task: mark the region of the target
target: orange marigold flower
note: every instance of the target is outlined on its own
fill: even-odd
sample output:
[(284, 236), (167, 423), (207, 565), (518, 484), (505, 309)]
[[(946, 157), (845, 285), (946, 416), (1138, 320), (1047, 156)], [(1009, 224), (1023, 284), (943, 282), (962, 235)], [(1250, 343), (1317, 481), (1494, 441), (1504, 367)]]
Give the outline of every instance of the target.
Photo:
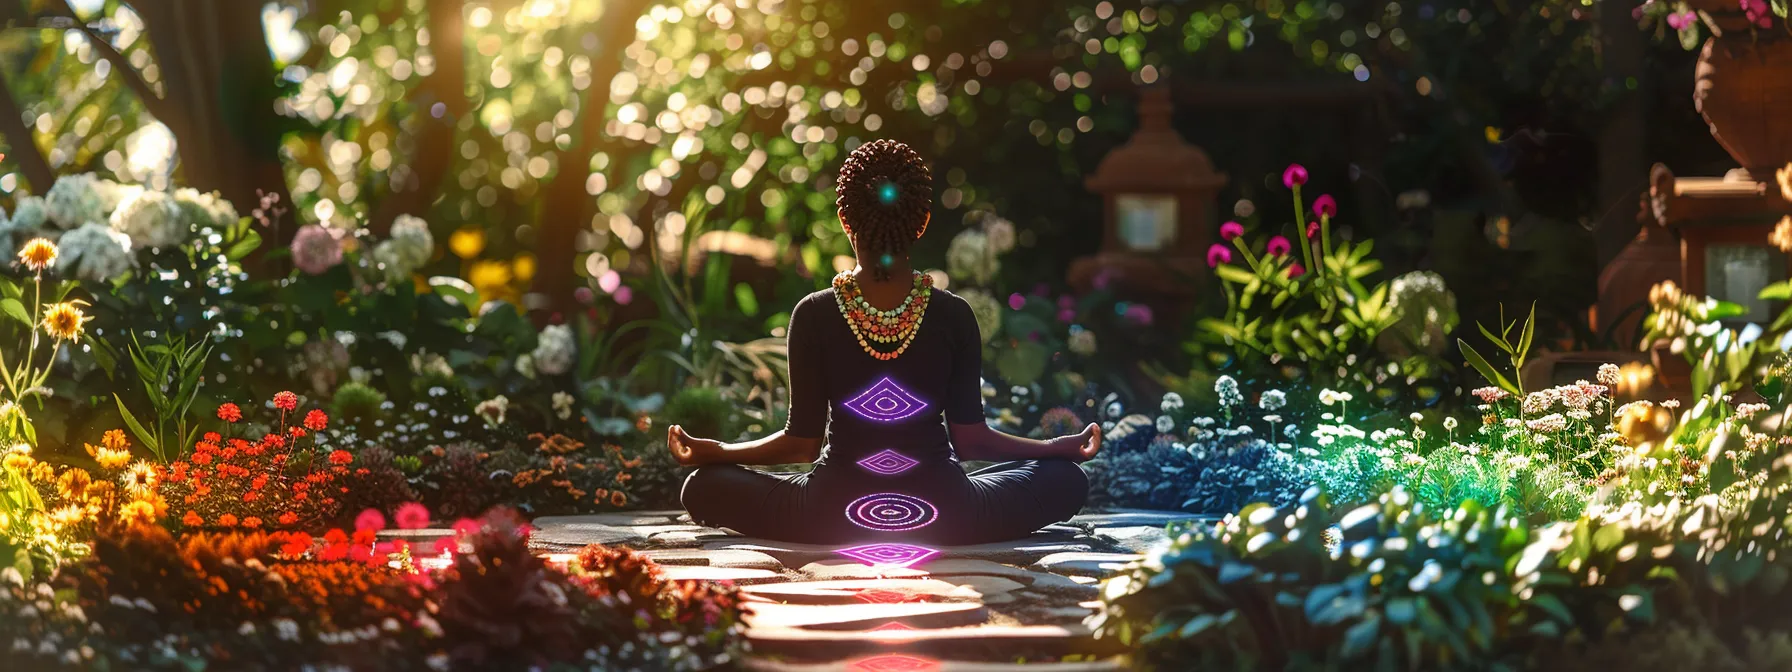
[(328, 419), (326, 414), (322, 410), (313, 409), (306, 414), (303, 425), (313, 431), (321, 431), (327, 427)]
[(284, 411), (290, 411), (295, 410), (298, 402), (297, 395), (289, 391), (284, 391), (277, 393), (274, 397), (274, 403), (277, 408)]
[(59, 253), (57, 246), (50, 239), (38, 237), (26, 242), (16, 257), (30, 270), (35, 273), (40, 273), (54, 263)]
[(102, 442), (105, 447), (114, 450), (128, 450), (130, 443), (127, 436), (123, 430), (117, 429), (113, 429), (105, 432), (102, 438)]
[(234, 514), (226, 513), (218, 518), (218, 524), (223, 527), (235, 527), (238, 523), (238, 519)]
[(249, 516), (242, 519), (241, 524), (244, 527), (250, 529), (256, 529), (262, 526), (262, 521), (259, 517)]
[[(240, 422), (243, 418), (243, 409), (237, 407), (237, 405), (227, 401), (218, 405), (218, 419), (227, 422)], [(211, 439), (215, 441), (218, 439)]]
[(193, 510), (189, 510), (182, 518), (183, 525), (190, 527), (197, 527), (203, 524), (203, 517)]
[(216, 432), (206, 432), (203, 436), (204, 440), (214, 444), (222, 440), (221, 435)]
[(87, 305), (85, 301), (77, 300), (47, 305), (40, 327), (45, 333), (58, 340), (66, 340), (78, 343), (84, 331), (84, 324), (94, 318), (84, 314), (80, 307)]
[(613, 506), (620, 507), (624, 506), (627, 502), (627, 499), (625, 495), (622, 491), (614, 491), (611, 495), (610, 502)]
[(350, 464), (354, 458), (352, 454), (345, 450), (338, 449), (331, 452), (328, 459), (331, 464), (340, 466)]
[(122, 508), (119, 513), (120, 520), (128, 526), (149, 525), (155, 523), (156, 513), (154, 504), (144, 500), (133, 500)]
[(290, 526), (294, 524), (298, 521), (298, 517), (296, 513), (289, 511), (281, 513), (277, 521), (283, 526)]

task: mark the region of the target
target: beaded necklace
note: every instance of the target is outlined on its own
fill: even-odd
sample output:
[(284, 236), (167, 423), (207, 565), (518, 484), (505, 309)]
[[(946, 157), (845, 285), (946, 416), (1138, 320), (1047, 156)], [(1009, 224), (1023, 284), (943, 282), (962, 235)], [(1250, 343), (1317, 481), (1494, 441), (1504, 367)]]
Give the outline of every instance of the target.
[[(879, 360), (891, 360), (901, 355), (912, 342), (918, 332), (931, 295), (932, 283), (931, 276), (914, 272), (913, 288), (900, 306), (887, 311), (878, 309), (870, 305), (861, 292), (855, 277), (851, 272), (842, 272), (835, 277), (832, 283), (837, 304), (857, 340), (866, 353)], [(890, 343), (900, 343), (894, 351), (879, 350), (879, 346), (887, 347)]]

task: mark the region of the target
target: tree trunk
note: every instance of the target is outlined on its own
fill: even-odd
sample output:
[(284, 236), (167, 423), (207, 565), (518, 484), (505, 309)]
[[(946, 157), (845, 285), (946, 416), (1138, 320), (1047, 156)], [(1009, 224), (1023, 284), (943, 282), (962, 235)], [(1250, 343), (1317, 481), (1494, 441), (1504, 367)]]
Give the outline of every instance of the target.
[(33, 192), (41, 194), (47, 192), (55, 178), (54, 171), (35, 142), (34, 135), (22, 119), (22, 111), (13, 96), (3, 70), (0, 70), (0, 135), (8, 140), (10, 150), (8, 155), (24, 174)]
[[(573, 292), (577, 283), (576, 246), (578, 232), (588, 226), (595, 211), (595, 200), (585, 189), (591, 156), (612, 146), (603, 130), (609, 99), (611, 82), (622, 68), (625, 47), (634, 39), (637, 20), (653, 0), (617, 0), (606, 5), (597, 27), (598, 43), (592, 54), (605, 54), (603, 58), (594, 60), (590, 87), (579, 111), (581, 122), (576, 145), (558, 154), (557, 173), (544, 190), (539, 217), (538, 262), (531, 295), (525, 302), (525, 307), (540, 314), (543, 321), (553, 321), (574, 308)], [(648, 240), (650, 252), (654, 241)]]

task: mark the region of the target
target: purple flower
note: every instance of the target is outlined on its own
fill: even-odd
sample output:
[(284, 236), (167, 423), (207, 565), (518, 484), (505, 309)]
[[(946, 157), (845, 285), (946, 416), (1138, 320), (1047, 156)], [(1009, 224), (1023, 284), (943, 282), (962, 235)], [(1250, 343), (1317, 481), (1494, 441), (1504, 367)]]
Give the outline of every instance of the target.
[(1308, 180), (1308, 173), (1306, 169), (1299, 164), (1291, 164), (1284, 172), (1283, 179), (1285, 186), (1291, 189), (1297, 186), (1305, 184)]
[(1057, 300), (1057, 306), (1061, 309), (1071, 309), (1074, 305), (1074, 298), (1069, 295), (1060, 295)]
[(1313, 203), (1312, 210), (1317, 217), (1328, 218), (1335, 216), (1337, 211), (1337, 205), (1335, 199), (1328, 194), (1317, 197)]
[(1057, 317), (1060, 322), (1068, 324), (1074, 322), (1077, 313), (1073, 310), (1068, 308), (1063, 308), (1058, 311)]
[(1216, 243), (1209, 248), (1206, 259), (1210, 267), (1216, 267), (1221, 264), (1226, 263), (1230, 263), (1232, 258), (1231, 252), (1226, 246)]
[(1114, 271), (1105, 269), (1097, 273), (1093, 280), (1093, 287), (1098, 290), (1106, 290), (1110, 285), (1114, 278)]
[(612, 298), (620, 305), (629, 305), (632, 301), (632, 289), (626, 286), (620, 286), (612, 294)]
[(1288, 270), (1287, 275), (1290, 279), (1299, 277), (1305, 274), (1306, 270), (1300, 262), (1297, 261), (1292, 263)]
[(1282, 256), (1288, 254), (1292, 248), (1291, 242), (1284, 236), (1277, 235), (1271, 238), (1268, 242), (1266, 246), (1267, 253), (1272, 256)]
[(300, 228), (296, 233), (291, 245), (291, 251), (294, 263), (301, 271), (311, 275), (317, 275), (323, 273), (341, 262), (343, 255), (341, 245), (328, 229), (316, 224), (309, 224)]
[(1219, 227), (1219, 234), (1225, 240), (1232, 240), (1244, 234), (1244, 227), (1236, 221), (1227, 221)]
[(1012, 293), (1008, 300), (1008, 304), (1010, 308), (1017, 311), (1022, 309), (1026, 303), (1026, 299), (1021, 293)]

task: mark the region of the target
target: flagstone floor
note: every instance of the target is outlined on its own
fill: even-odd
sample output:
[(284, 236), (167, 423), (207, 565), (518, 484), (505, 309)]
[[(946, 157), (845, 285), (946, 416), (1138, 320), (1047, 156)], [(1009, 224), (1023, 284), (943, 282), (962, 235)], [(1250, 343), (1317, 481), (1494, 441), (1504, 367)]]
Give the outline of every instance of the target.
[(803, 545), (742, 537), (725, 530), (696, 525), (681, 511), (638, 512), (538, 518), (531, 543), (542, 553), (569, 553), (593, 543), (631, 547), (651, 555), (673, 578), (733, 581), (746, 592), (750, 669), (769, 672), (828, 671), (856, 672), (991, 671), (1018, 668), (1071, 672), (1121, 669), (1122, 649), (1110, 640), (1096, 640), (1084, 622), (1098, 608), (1098, 583), (1153, 545), (1164, 542), (1166, 524), (1204, 519), (1184, 513), (1133, 510), (1086, 514), (1013, 542), (942, 548), (933, 556), (916, 547), (865, 548), (849, 557), (837, 546)]

